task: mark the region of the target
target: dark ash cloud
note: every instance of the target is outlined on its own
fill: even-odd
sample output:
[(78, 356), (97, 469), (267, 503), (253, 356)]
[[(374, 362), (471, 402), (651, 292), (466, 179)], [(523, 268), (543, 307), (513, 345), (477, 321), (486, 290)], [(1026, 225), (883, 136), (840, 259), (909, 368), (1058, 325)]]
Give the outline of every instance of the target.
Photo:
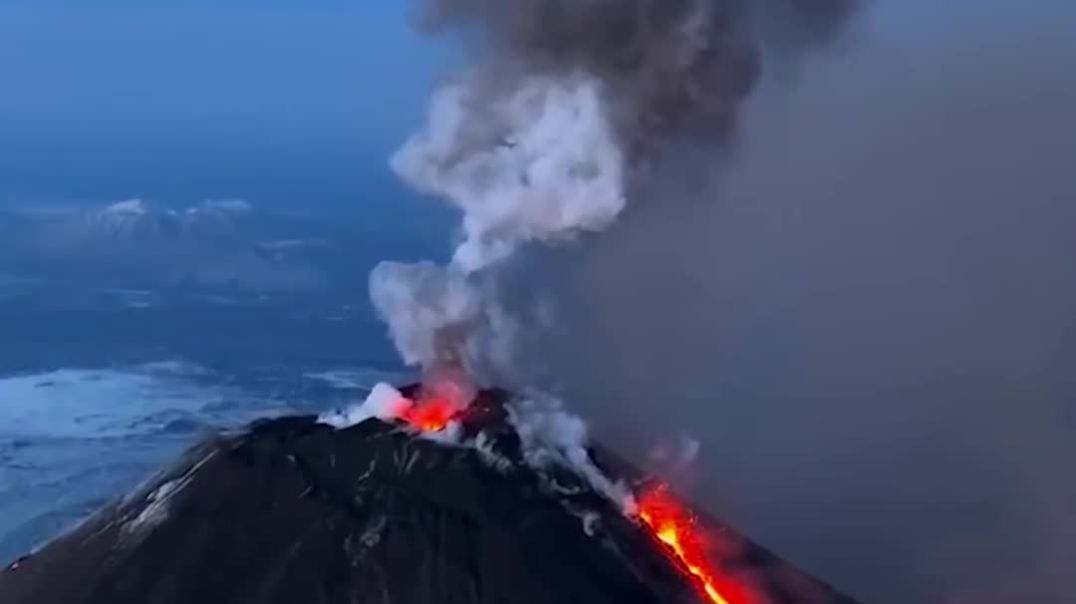
[(1076, 591), (1070, 568), (1076, 556), (1076, 485), (1069, 476), (1076, 465), (1076, 272), (1076, 181), (1071, 170), (1076, 153), (1076, 46), (1071, 9), (995, 2), (990, 11), (956, 10), (949, 19), (911, 33), (869, 36), (846, 53), (804, 63), (793, 83), (765, 80), (747, 107), (739, 149), (730, 157), (695, 160), (707, 178), (690, 182), (660, 174), (617, 227), (578, 246), (528, 263), (526, 281), (543, 275), (556, 313), (555, 331), (531, 351), (546, 377), (623, 449), (644, 455), (648, 444), (685, 429), (702, 442), (698, 498), (752, 535), (869, 603), (1070, 603)]
[(629, 155), (650, 154), (670, 141), (726, 139), (735, 127), (742, 103), (757, 81), (761, 66), (761, 36), (779, 27), (782, 39), (794, 38), (801, 44), (834, 36), (858, 3), (853, 0), (771, 0), (756, 6), (738, 0), (428, 0), (423, 6), (422, 21), (429, 30), (459, 32), (474, 43), (478, 62), (487, 73), (486, 85), (494, 89), (518, 85), (519, 78), (544, 74), (562, 76), (583, 72), (603, 83), (612, 118)]

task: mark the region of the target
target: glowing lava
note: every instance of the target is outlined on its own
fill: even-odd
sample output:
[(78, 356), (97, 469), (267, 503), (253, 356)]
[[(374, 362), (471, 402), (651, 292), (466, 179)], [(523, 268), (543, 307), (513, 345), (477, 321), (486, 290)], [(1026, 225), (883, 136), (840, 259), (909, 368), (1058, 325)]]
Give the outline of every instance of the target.
[(416, 402), (404, 408), (399, 414), (399, 418), (418, 429), (427, 432), (437, 432), (443, 430), (456, 416), (460, 410), (457, 406), (447, 399), (437, 398), (428, 398)]
[(736, 590), (735, 585), (713, 568), (708, 555), (708, 541), (694, 514), (671, 494), (665, 485), (659, 485), (640, 495), (638, 502), (639, 517), (656, 538), (668, 547), (669, 551), (694, 578), (709, 601), (715, 604), (743, 604), (738, 600), (733, 600), (730, 594)]

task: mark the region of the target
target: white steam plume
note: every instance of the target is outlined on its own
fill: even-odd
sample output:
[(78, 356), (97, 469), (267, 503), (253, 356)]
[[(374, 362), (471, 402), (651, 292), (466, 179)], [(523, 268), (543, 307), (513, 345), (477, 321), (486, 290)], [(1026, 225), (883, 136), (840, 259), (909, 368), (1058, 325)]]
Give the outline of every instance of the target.
[(760, 0), (758, 6), (727, 0), (424, 0), (419, 3), (428, 30), (458, 32), (472, 47), (474, 61), (462, 75), (433, 95), (426, 128), (408, 141), (391, 160), (393, 170), (418, 190), (444, 199), (462, 212), (462, 239), (448, 267), (383, 265), (371, 277), (374, 302), (407, 363), (427, 367), (448, 364), (490, 368), (510, 347), (511, 322), (498, 307), (494, 270), (528, 242), (554, 243), (608, 227), (624, 209), (631, 190), (641, 186), (647, 166), (671, 147), (683, 144), (696, 148), (726, 145), (736, 132), (741, 106), (759, 78), (762, 40), (777, 28), (798, 47), (829, 36), (853, 9), (857, 0)]
[[(457, 30), (477, 46), (479, 58), (464, 75), (433, 96), (426, 128), (409, 140), (390, 162), (395, 171), (419, 191), (441, 197), (462, 212), (462, 238), (448, 265), (382, 263), (370, 277), (371, 296), (405, 362), (436, 373), (446, 367), (463, 369), (480, 381), (503, 374), (517, 326), (496, 296), (498, 271), (526, 243), (554, 244), (610, 226), (624, 209), (631, 190), (640, 185), (647, 164), (669, 147), (683, 143), (694, 148), (726, 144), (734, 133), (741, 105), (757, 79), (760, 57), (757, 24), (743, 3), (720, 0), (424, 0), (431, 30)], [(582, 422), (559, 411), (514, 417), (521, 436), (552, 443), (560, 463), (571, 466), (609, 497), (627, 502), (590, 461), (585, 449), (586, 431)], [(815, 31), (842, 20), (855, 0), (775, 0), (763, 4), (785, 16), (789, 11)]]
[(629, 487), (621, 481), (613, 481), (593, 462), (587, 449), (589, 437), (586, 423), (577, 416), (566, 411), (559, 400), (544, 396), (521, 399), (509, 407), (509, 420), (520, 437), (525, 463), (537, 470), (545, 470), (555, 466), (562, 466), (573, 470), (587, 482), (594, 491), (604, 496), (620, 507), (626, 514), (633, 515), (637, 512), (635, 497)]
[(612, 222), (624, 207), (624, 159), (605, 113), (599, 82), (581, 73), (563, 78), (533, 76), (505, 96), (476, 99), (474, 87), (463, 84), (449, 85), (434, 96), (427, 130), (412, 138), (392, 159), (393, 169), (419, 190), (444, 197), (463, 212), (464, 239), (453, 257), (452, 266), (465, 274), (484, 269), (511, 254), (524, 242), (561, 240), (581, 231), (602, 229)]
[(624, 158), (605, 113), (599, 82), (581, 73), (562, 78), (534, 76), (500, 96), (475, 98), (478, 86), (459, 83), (444, 88), (434, 96), (427, 129), (410, 139), (391, 161), (396, 172), (419, 190), (443, 197), (463, 212), (463, 238), (449, 265), (382, 263), (372, 273), (369, 286), (375, 307), (388, 324), (395, 343), (406, 363), (423, 367), (459, 363), (474, 370), (476, 360), (509, 356), (512, 323), (491, 295), (486, 295), (476, 276), (512, 255), (522, 244), (533, 241), (554, 242), (569, 239), (580, 232), (599, 230), (611, 223), (625, 206)]

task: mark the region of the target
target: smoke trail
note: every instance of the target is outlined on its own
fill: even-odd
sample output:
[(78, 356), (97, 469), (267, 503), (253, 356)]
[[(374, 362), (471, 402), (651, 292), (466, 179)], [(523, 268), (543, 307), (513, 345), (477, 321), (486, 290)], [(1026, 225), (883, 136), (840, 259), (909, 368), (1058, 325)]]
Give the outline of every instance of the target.
[[(372, 278), (378, 305), (411, 364), (503, 365), (522, 331), (499, 305), (507, 260), (530, 242), (559, 243), (622, 220), (579, 254), (562, 254), (527, 265), (516, 296), (533, 300), (538, 280), (558, 294), (558, 329), (538, 352), (574, 402), (614, 429), (622, 449), (643, 441), (647, 428), (699, 427), (707, 483), (728, 487), (708, 499), (753, 534), (871, 602), (1071, 602), (1074, 522), (1072, 517), (1073, 363), (1072, 199), (1073, 105), (1071, 3), (975, 3), (919, 3), (907, 47), (834, 65), (799, 65), (800, 53), (838, 34), (854, 3), (837, 0), (680, 1), (676, 0), (444, 0), (427, 3), (423, 21), (432, 31), (458, 34), (476, 54), (470, 69), (435, 97), (429, 126), (393, 162), (403, 177), (464, 211), (463, 243), (449, 268), (381, 268)], [(801, 90), (765, 79), (765, 67), (804, 67)], [(739, 138), (746, 150), (728, 166), (708, 152), (726, 149)], [(1058, 14), (1017, 24), (1010, 17), (1049, 6)], [(945, 12), (959, 13), (965, 26), (941, 23)], [(744, 100), (753, 91), (755, 103), (743, 121)]]
[(433, 32), (456, 32), (471, 45), (475, 59), (469, 69), (433, 96), (426, 129), (410, 139), (391, 161), (396, 172), (418, 190), (441, 197), (463, 212), (462, 239), (447, 267), (385, 263), (371, 274), (372, 298), (407, 363), (424, 367), (455, 363), (480, 376), (511, 364), (513, 325), (496, 298), (496, 269), (528, 242), (555, 244), (607, 227), (618, 217), (662, 151), (678, 145), (724, 145), (735, 131), (741, 104), (758, 78), (763, 15), (787, 15), (792, 8), (809, 31), (820, 31), (820, 23), (839, 23), (851, 7), (850, 1), (768, 1), (756, 7), (726, 0), (432, 0), (423, 6), (422, 23)]
[(651, 199), (636, 197), (615, 228), (589, 240), (584, 254), (556, 253), (526, 266), (528, 283), (537, 273), (555, 296), (556, 329), (534, 354), (597, 433), (628, 453), (686, 427), (700, 440), (705, 503), (756, 538), (867, 602), (947, 604), (1021, 602), (1056, 604), (1075, 601), (1076, 487), (1067, 476), (1076, 461), (1076, 347), (1074, 271), (1076, 107), (1076, 5), (1052, 0), (1031, 4), (1000, 0), (928, 4), (891, 1), (886, 25), (863, 36), (852, 54), (808, 62), (795, 82), (763, 80), (746, 108), (738, 152), (708, 188), (693, 190), (665, 180)]

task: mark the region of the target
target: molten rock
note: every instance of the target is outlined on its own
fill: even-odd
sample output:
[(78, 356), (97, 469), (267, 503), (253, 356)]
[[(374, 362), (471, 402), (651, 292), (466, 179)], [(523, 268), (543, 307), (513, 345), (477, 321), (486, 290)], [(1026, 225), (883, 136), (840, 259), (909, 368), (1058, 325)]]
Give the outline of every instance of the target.
[[(459, 432), (454, 442), (433, 438), (414, 424), (374, 416), (339, 430), (310, 416), (260, 422), (243, 435), (215, 440), (197, 447), (172, 469), (38, 552), (0, 572), (0, 593), (5, 604), (288, 603), (496, 604), (769, 603), (851, 603), (848, 599), (674, 500), (666, 491), (641, 488), (639, 515), (632, 515), (576, 473), (554, 467), (539, 471), (525, 461), (524, 445), (508, 416), (504, 392), (486, 391), (455, 420)], [(634, 471), (599, 451), (590, 451), (597, 468), (629, 478)]]

